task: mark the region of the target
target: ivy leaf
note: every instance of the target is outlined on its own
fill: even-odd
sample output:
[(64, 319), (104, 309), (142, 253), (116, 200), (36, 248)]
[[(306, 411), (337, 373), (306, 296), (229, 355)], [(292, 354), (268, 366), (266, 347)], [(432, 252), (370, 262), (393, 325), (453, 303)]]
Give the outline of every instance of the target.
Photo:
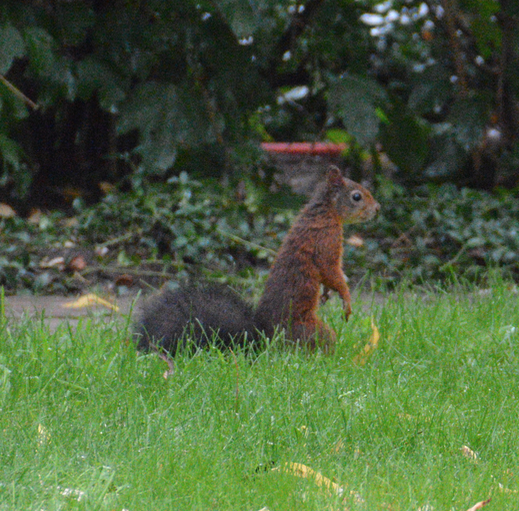
[(7, 164), (17, 171), (19, 170), (23, 157), (23, 151), (19, 145), (13, 140), (2, 134), (0, 134), (0, 154), (1, 158), (5, 164)]
[(388, 114), (389, 124), (383, 125), (381, 136), (381, 141), (391, 160), (402, 170), (409, 174), (417, 175), (421, 171), (429, 153), (429, 146), (428, 139), (430, 131), (426, 123), (415, 117), (401, 105), (397, 104)]
[(466, 154), (455, 139), (450, 129), (445, 133), (432, 139), (432, 145), (430, 154), (434, 156), (434, 160), (429, 164), (425, 170), (425, 176), (428, 178), (439, 179), (444, 179), (456, 174), (458, 172), (466, 158)]
[(408, 101), (407, 108), (420, 114), (434, 113), (436, 109), (441, 109), (445, 104), (449, 102), (452, 95), (452, 88), (449, 80), (449, 76), (443, 66), (438, 65), (429, 68), (415, 76), (412, 90)]
[(0, 27), (0, 74), (6, 74), (10, 68), (14, 59), (23, 57), (25, 54), (25, 45), (22, 37), (18, 30), (10, 25)]
[(86, 2), (63, 2), (59, 8), (59, 16), (57, 20), (59, 23), (59, 33), (53, 32), (60, 41), (68, 46), (78, 46), (84, 43), (89, 31), (95, 24), (95, 16), (93, 8)]
[(468, 152), (476, 146), (480, 142), (488, 115), (486, 113), (486, 106), (480, 98), (475, 97), (473, 98), (463, 98), (456, 101), (453, 106), (447, 120), (453, 127), (454, 134), (458, 143)]
[(114, 112), (117, 110), (117, 104), (124, 99), (126, 94), (121, 85), (126, 85), (125, 81), (117, 74), (109, 64), (93, 57), (87, 57), (79, 63), (77, 67), (78, 83), (78, 96), (83, 99), (87, 99), (97, 92), (98, 94), (100, 105), (105, 111)]
[(374, 81), (368, 78), (350, 74), (346, 74), (330, 89), (328, 102), (330, 111), (340, 118), (349, 134), (355, 137), (358, 143), (363, 146), (368, 146), (374, 142), (379, 132), (380, 120), (377, 110), (378, 106), (388, 100), (385, 91)]
[(187, 88), (163, 83), (149, 82), (137, 88), (135, 92), (124, 105), (117, 126), (117, 130), (120, 135), (138, 129), (141, 142), (135, 151), (141, 155), (144, 164), (149, 170), (162, 173), (172, 166), (176, 158), (178, 147), (195, 146), (214, 141), (214, 137), (209, 126), (211, 126), (202, 98), (197, 96), (196, 92)]
[(26, 46), (31, 66), (38, 75), (45, 77), (51, 77), (55, 69), (55, 52), (54, 54), (55, 42), (51, 35), (44, 29), (37, 27), (28, 27), (24, 33)]
[(221, 0), (218, 4), (219, 8), (237, 39), (241, 39), (246, 38), (252, 35), (258, 27), (261, 21), (259, 15), (248, 0)]

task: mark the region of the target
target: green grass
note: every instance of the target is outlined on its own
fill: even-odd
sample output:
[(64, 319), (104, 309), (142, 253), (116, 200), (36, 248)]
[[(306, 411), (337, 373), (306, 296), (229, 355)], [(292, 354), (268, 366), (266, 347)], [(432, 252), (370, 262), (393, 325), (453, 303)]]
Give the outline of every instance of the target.
[[(165, 364), (153, 355), (137, 354), (129, 341), (129, 324), (108, 325), (86, 321), (74, 332), (64, 326), (51, 334), (41, 320), (0, 322), (0, 509), (52, 511), (57, 509), (144, 510), (271, 510), (463, 510), (491, 496), (487, 510), (517, 510), (519, 503), (519, 298), (513, 286), (497, 280), (487, 290), (453, 289), (448, 292), (428, 292), (411, 288), (388, 296), (384, 304), (357, 304), (349, 324), (342, 323), (337, 301), (325, 308), (326, 320), (340, 332), (341, 341), (334, 356), (306, 355), (272, 346), (258, 356), (210, 351), (191, 357), (178, 357), (176, 375), (164, 380)], [(288, 462), (303, 463), (346, 488), (342, 497), (320, 488), (315, 482), (276, 469)], [(363, 366), (352, 362), (371, 335), (371, 315), (381, 334), (380, 344)], [(476, 461), (461, 453), (465, 445), (477, 454)]]

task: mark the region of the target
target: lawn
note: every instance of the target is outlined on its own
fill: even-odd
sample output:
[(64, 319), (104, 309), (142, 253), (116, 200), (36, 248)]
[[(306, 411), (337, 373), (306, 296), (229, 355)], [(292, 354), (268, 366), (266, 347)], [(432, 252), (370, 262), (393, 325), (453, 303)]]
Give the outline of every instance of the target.
[[(326, 321), (335, 327), (341, 339), (334, 356), (310, 355), (281, 348), (278, 341), (258, 355), (211, 350), (192, 356), (177, 356), (175, 375), (163, 378), (167, 365), (155, 355), (138, 354), (130, 341), (130, 322), (124, 318), (115, 325), (87, 320), (74, 331), (64, 326), (50, 333), (40, 317), (16, 322), (2, 319), (0, 333), (0, 509), (26, 510), (89, 509), (117, 511), (204, 510), (366, 510), (465, 511), (478, 502), (492, 497), (485, 510), (517, 510), (519, 506), (519, 299), (515, 285), (496, 279), (485, 289), (457, 287), (444, 291), (403, 287), (383, 300), (357, 300), (350, 323), (342, 322), (339, 303), (333, 299), (323, 310)], [(380, 336), (377, 348), (365, 348), (377, 338), (374, 324)]]

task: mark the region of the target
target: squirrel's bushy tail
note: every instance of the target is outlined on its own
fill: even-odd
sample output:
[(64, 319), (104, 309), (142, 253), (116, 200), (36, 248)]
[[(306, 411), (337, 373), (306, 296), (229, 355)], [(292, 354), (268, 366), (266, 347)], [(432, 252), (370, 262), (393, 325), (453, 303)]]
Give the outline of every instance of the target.
[(218, 339), (222, 346), (230, 346), (242, 344), (246, 341), (249, 346), (260, 336), (256, 327), (253, 308), (228, 287), (215, 285), (201, 288), (183, 288), (173, 291), (166, 288), (146, 300), (142, 307), (136, 323), (135, 333), (138, 350), (148, 350), (152, 346), (163, 349), (172, 354), (186, 346), (187, 342), (197, 348), (202, 348), (214, 339)]

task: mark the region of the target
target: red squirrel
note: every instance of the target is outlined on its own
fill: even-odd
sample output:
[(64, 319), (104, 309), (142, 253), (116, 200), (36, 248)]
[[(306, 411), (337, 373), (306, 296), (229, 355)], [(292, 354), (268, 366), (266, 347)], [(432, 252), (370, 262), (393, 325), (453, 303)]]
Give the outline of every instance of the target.
[(144, 305), (137, 323), (136, 334), (139, 348), (146, 349), (153, 345), (173, 354), (190, 340), (196, 347), (203, 347), (216, 333), (223, 346), (256, 342), (264, 334), (270, 338), (277, 329), (285, 329), (285, 338), (311, 350), (321, 347), (325, 352), (333, 352), (337, 334), (317, 317), (320, 298), (320, 285), (325, 286), (325, 297), (329, 289), (337, 292), (342, 300), (346, 321), (351, 313), (351, 296), (342, 268), (343, 242), (343, 225), (364, 222), (374, 218), (381, 206), (364, 187), (344, 177), (336, 166), (332, 166), (325, 180), (317, 188), (311, 199), (300, 213), (285, 238), (270, 269), (264, 292), (255, 311), (230, 289), (220, 286), (212, 286), (198, 289), (182, 288), (176, 291), (165, 289), (148, 299)]

